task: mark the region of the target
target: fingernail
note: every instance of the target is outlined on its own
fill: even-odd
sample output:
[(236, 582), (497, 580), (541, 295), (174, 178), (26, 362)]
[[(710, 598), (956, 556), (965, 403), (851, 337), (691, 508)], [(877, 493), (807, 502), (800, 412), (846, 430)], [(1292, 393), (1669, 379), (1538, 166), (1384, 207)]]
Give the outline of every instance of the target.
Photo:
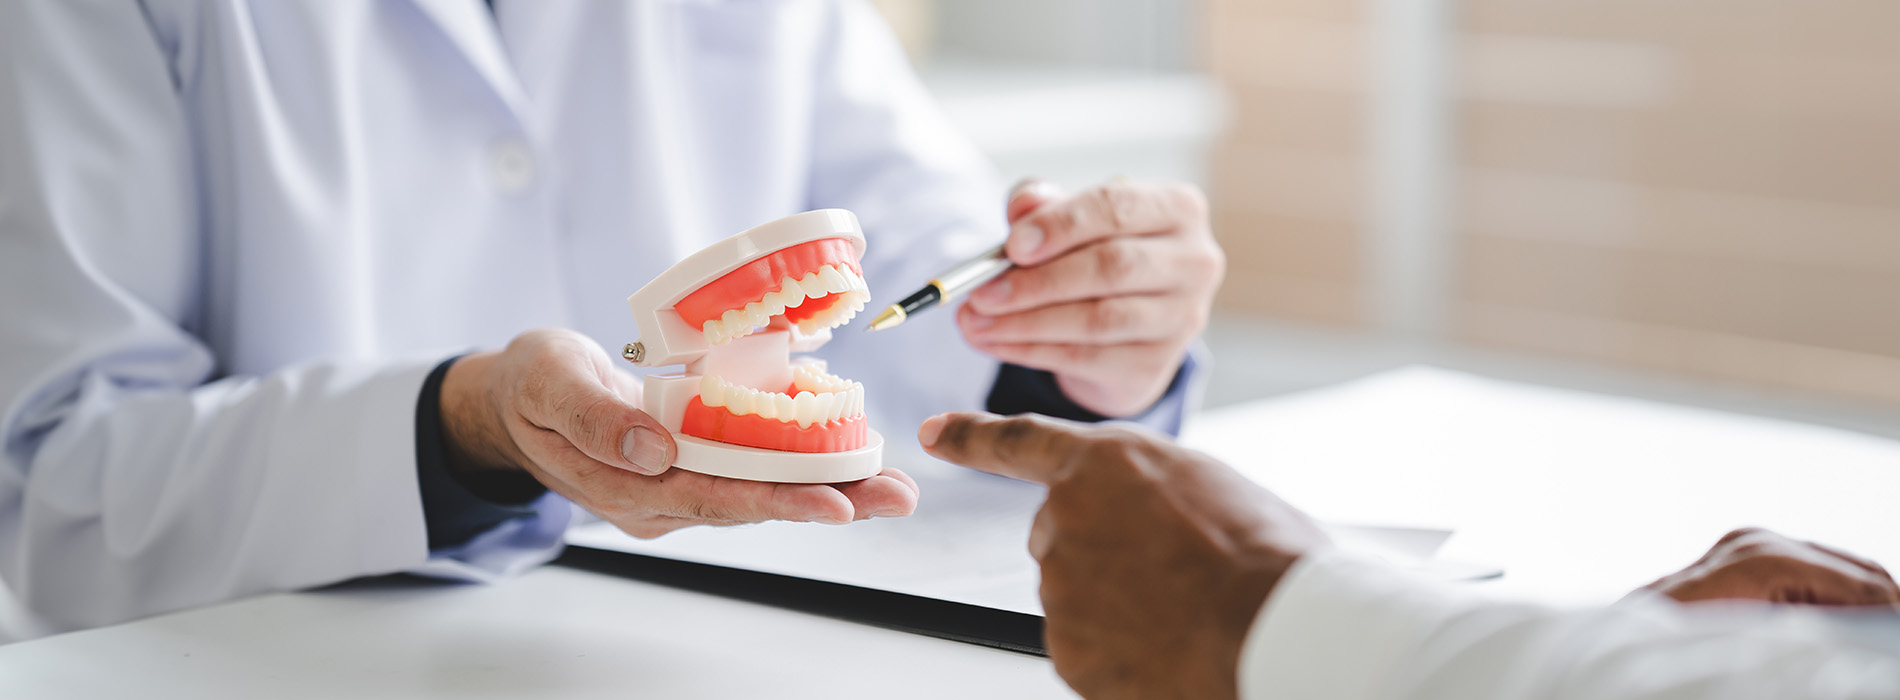
[(812, 521), (817, 523), (831, 525), (842, 525), (849, 522), (832, 516), (827, 515), (815, 517)]
[(995, 323), (994, 317), (973, 310), (967, 317), (966, 324), (969, 328), (976, 330), (987, 329)]
[(1033, 255), (1041, 246), (1045, 237), (1043, 230), (1037, 225), (1030, 223), (1018, 223), (1012, 233), (1011, 237), (1014, 249), (1023, 255)]
[(1049, 181), (1035, 178), (1026, 178), (1012, 186), (1006, 198), (1011, 201), (1025, 195), (1034, 195), (1046, 198), (1053, 196), (1055, 189), (1055, 184)]
[(870, 517), (901, 517), (909, 514), (896, 508), (887, 508), (876, 509), (870, 513)]
[(994, 280), (977, 289), (973, 295), (986, 305), (994, 305), (1006, 302), (1010, 298), (1011, 285), (1006, 276)]
[(623, 455), (632, 465), (637, 472), (648, 475), (655, 475), (665, 471), (670, 465), (666, 464), (664, 444), (660, 436), (648, 428), (637, 426), (627, 431), (623, 439), (622, 449)]
[(934, 446), (939, 438), (947, 421), (945, 416), (940, 415), (931, 417), (922, 423), (919, 430), (918, 437), (920, 444), (926, 448)]

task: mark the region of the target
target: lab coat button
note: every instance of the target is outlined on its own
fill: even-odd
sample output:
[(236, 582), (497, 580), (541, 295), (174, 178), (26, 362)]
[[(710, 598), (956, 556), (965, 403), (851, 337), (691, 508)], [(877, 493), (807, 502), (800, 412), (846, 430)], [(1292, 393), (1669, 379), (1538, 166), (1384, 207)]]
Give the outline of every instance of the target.
[(535, 173), (535, 166), (532, 153), (523, 143), (511, 140), (501, 142), (493, 147), (490, 154), (490, 173), (494, 183), (502, 191), (511, 193), (523, 191), (533, 184)]

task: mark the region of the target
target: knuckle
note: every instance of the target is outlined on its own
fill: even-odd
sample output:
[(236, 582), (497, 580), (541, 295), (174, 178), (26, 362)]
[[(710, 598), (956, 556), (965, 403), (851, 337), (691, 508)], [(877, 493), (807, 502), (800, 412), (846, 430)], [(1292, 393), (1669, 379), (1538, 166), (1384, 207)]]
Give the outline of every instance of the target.
[(1223, 249), (1217, 242), (1210, 240), (1198, 250), (1197, 254), (1189, 257), (1187, 270), (1195, 279), (1204, 280), (1209, 287), (1216, 287), (1224, 277), (1227, 260)]
[(1093, 246), (1093, 260), (1098, 278), (1112, 288), (1125, 286), (1134, 279), (1143, 262), (1137, 252), (1131, 249), (1130, 245), (1119, 240), (1111, 240)]
[(1109, 466), (1129, 465), (1133, 451), (1133, 441), (1117, 432), (1123, 429), (1107, 429), (1093, 436), (1088, 443), (1081, 451), (1079, 456), (1093, 469), (1099, 469)]
[(1069, 634), (1059, 639), (1052, 629), (1047, 640), (1052, 664), (1058, 676), (1082, 697), (1101, 698), (1105, 689), (1099, 678), (1100, 674), (1093, 663), (1085, 662), (1087, 643)]
[(705, 501), (691, 500), (680, 504), (680, 516), (687, 520), (707, 522), (717, 522), (737, 519), (725, 509), (716, 505)]
[(1027, 308), (1039, 305), (1049, 296), (1048, 289), (1058, 288), (1062, 285), (1049, 281), (1048, 269), (1016, 269), (1009, 273), (1010, 296), (1001, 306), (1005, 308)]
[(506, 351), (517, 353), (533, 354), (546, 346), (548, 340), (552, 333), (551, 329), (534, 329), (518, 334), (508, 344)]
[(1196, 220), (1204, 220), (1211, 210), (1206, 194), (1201, 188), (1195, 185), (1186, 183), (1177, 183), (1166, 186), (1166, 195), (1172, 205), (1180, 212)]
[(583, 399), (571, 400), (564, 405), (560, 416), (579, 445), (593, 447), (608, 445), (613, 441), (611, 433), (615, 431), (618, 406), (614, 400), (606, 397), (591, 397)]
[(1131, 223), (1141, 219), (1141, 210), (1145, 205), (1145, 198), (1138, 187), (1127, 184), (1110, 184), (1098, 187), (1093, 193), (1097, 200), (1105, 224), (1115, 230), (1125, 230)]
[(1066, 364), (1073, 365), (1085, 365), (1092, 364), (1099, 355), (1100, 351), (1097, 346), (1071, 344), (1059, 346), (1057, 353)]
[(1066, 206), (1056, 206), (1046, 208), (1037, 214), (1035, 223), (1044, 233), (1048, 241), (1065, 241), (1081, 223), (1080, 216), (1074, 207)]
[(1148, 438), (1145, 433), (1120, 425), (1098, 427), (1093, 435), (1105, 443), (1113, 444), (1125, 450), (1144, 444)]
[(1138, 325), (1140, 318), (1139, 310), (1132, 304), (1122, 299), (1107, 299), (1095, 303), (1090, 306), (1085, 318), (1086, 331), (1092, 336), (1111, 335)]
[(546, 361), (561, 357), (571, 352), (571, 332), (561, 329), (543, 328), (529, 331), (517, 336), (510, 344), (510, 349), (517, 351), (536, 361)]
[(1015, 460), (1024, 456), (1026, 447), (1039, 432), (1041, 428), (1036, 419), (1028, 416), (1015, 416), (1000, 421), (995, 428), (993, 444), (997, 457), (1006, 460)]

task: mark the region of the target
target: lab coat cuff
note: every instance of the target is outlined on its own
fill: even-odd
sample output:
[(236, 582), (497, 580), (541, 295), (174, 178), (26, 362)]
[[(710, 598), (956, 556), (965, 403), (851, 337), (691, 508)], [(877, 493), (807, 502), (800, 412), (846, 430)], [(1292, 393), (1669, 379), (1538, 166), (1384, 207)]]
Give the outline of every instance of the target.
[[(333, 414), (340, 433), (359, 435), (359, 440), (333, 442), (344, 449), (354, 448), (355, 455), (337, 454), (332, 463), (359, 465), (355, 491), (360, 498), (351, 535), (359, 542), (353, 548), (361, 558), (348, 573), (362, 575), (397, 572), (415, 564), (426, 553), (426, 532), (413, 465), (415, 433), (413, 427), (413, 399), (432, 367), (428, 362), (415, 361), (391, 367), (353, 399), (336, 401)], [(354, 431), (341, 427), (354, 424)], [(334, 538), (340, 544), (348, 540)]]
[(549, 491), (524, 472), (500, 472), (474, 483), (467, 481), (468, 475), (457, 474), (449, 466), (449, 451), (442, 422), (440, 392), (448, 371), (460, 356), (439, 363), (425, 382), (417, 399), (415, 418), (417, 475), (428, 534), (428, 545), (431, 551), (462, 544), (510, 519), (534, 514), (529, 504)]
[(411, 569), (408, 573), (442, 579), (479, 582), (492, 582), (513, 577), (554, 559), (563, 549), (565, 532), (574, 518), (576, 507), (560, 495), (550, 492), (530, 503), (532, 514), (511, 519), (475, 536), (461, 545), (434, 550), (426, 563)]
[(1437, 584), (1415, 578), (1382, 564), (1329, 549), (1303, 555), (1280, 581), (1255, 620), (1241, 651), (1239, 674), (1240, 697), (1246, 700), (1324, 698), (1328, 700), (1368, 700), (1382, 697), (1394, 681), (1390, 674), (1405, 667), (1421, 649), (1428, 634), (1457, 607), (1451, 601), (1463, 599)]

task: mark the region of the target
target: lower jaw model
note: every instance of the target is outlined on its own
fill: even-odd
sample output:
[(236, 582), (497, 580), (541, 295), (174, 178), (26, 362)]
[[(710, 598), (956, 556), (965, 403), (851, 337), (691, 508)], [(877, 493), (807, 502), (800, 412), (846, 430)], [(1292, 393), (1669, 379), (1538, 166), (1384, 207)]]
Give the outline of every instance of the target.
[(810, 351), (830, 339), (830, 329), (849, 323), (871, 298), (858, 263), (865, 243), (854, 216), (842, 210), (819, 210), (780, 219), (716, 243), (668, 270), (628, 299), (642, 331), (641, 342), (628, 346), (628, 359), (645, 366), (685, 364), (682, 374), (647, 377), (644, 408), (674, 433), (680, 449), (677, 467), (716, 475), (767, 481), (823, 483), (863, 479), (881, 470), (881, 438), (866, 425), (864, 386), (828, 372), (823, 361), (791, 358), (793, 351)]

